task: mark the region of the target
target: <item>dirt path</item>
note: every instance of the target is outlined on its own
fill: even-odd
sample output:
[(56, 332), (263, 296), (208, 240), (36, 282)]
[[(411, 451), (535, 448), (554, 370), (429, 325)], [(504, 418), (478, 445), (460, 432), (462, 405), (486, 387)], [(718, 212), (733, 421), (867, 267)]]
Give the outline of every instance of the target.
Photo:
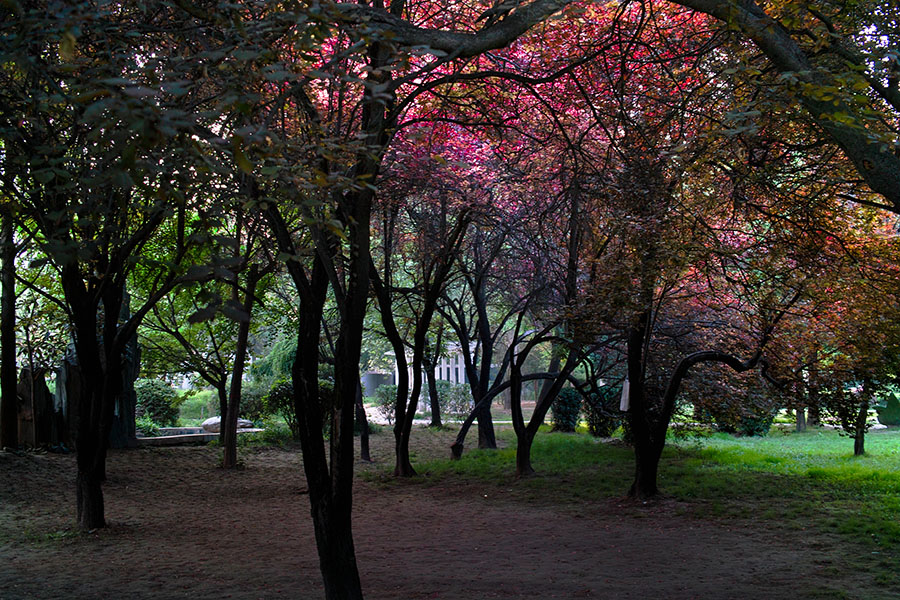
[[(364, 590), (368, 599), (593, 598), (728, 599), (891, 598), (870, 582), (836, 578), (841, 562), (824, 540), (764, 531), (748, 522), (737, 526), (678, 515), (674, 506), (634, 507), (607, 500), (555, 509), (548, 497), (539, 502), (525, 500), (513, 489), (490, 488), (490, 493), (473, 485), (403, 483), (388, 486), (359, 480), (356, 489), (354, 529)], [(72, 598), (193, 599), (322, 598), (322, 592), (298, 453), (275, 450), (243, 451), (246, 468), (228, 473), (217, 468), (219, 454), (210, 448), (173, 448), (112, 452), (105, 489), (110, 527), (87, 536), (72, 533), (74, 459), (70, 456), (0, 454), (0, 600)]]

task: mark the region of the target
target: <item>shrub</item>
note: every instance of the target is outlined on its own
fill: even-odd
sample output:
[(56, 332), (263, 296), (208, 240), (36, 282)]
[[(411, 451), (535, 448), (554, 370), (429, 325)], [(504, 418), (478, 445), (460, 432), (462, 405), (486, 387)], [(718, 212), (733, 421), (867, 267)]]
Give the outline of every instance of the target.
[(265, 417), (269, 416), (273, 413), (267, 409), (265, 404), (264, 399), (269, 390), (263, 386), (255, 383), (248, 382), (242, 384), (241, 393), (240, 409), (239, 412), (240, 416), (256, 423), (261, 423)]
[(159, 435), (159, 427), (148, 415), (143, 415), (135, 419), (136, 430), (141, 433), (145, 437), (155, 437)]
[(738, 414), (728, 413), (713, 413), (716, 429), (721, 432), (747, 437), (767, 435), (774, 420), (774, 413), (766, 408), (755, 406), (742, 407)]
[(589, 433), (595, 437), (611, 437), (614, 431), (618, 428), (621, 421), (619, 410), (619, 400), (621, 392), (620, 388), (605, 388), (598, 394), (593, 394), (583, 399), (582, 406), (586, 419)]
[[(275, 382), (263, 398), (262, 401), (266, 413), (270, 415), (278, 415), (282, 417), (287, 425), (292, 436), (295, 440), (299, 439), (299, 427), (294, 407), (293, 396), (293, 387), (290, 380), (280, 379)], [(270, 428), (272, 424), (266, 424), (266, 430)]]
[(578, 423), (581, 404), (581, 396), (579, 392), (573, 388), (564, 388), (559, 393), (557, 397), (552, 403), (551, 408), (553, 423), (553, 431), (574, 432)]
[(134, 384), (137, 402), (136, 411), (136, 418), (147, 417), (159, 426), (175, 426), (179, 413), (179, 406), (183, 401), (183, 397), (178, 397), (175, 389), (167, 382), (156, 379), (137, 379)]
[(378, 411), (387, 421), (389, 425), (393, 425), (394, 419), (396, 413), (397, 385), (382, 385), (376, 389), (374, 398)]
[(738, 435), (751, 437), (756, 436), (762, 437), (767, 435), (770, 429), (774, 419), (774, 415), (766, 410), (742, 416), (738, 425)]
[(441, 412), (454, 420), (461, 421), (465, 419), (474, 407), (469, 386), (465, 384), (454, 384), (448, 381), (442, 380), (438, 380), (436, 384)]
[(897, 395), (892, 393), (887, 396), (886, 400), (876, 407), (878, 421), (882, 424), (888, 426), (900, 426), (900, 400)]
[[(291, 380), (281, 379), (274, 383), (262, 401), (268, 415), (277, 414), (283, 418), (294, 440), (299, 440), (299, 425), (295, 409), (293, 395), (293, 386)], [(326, 380), (319, 380), (319, 395), (320, 405), (323, 415), (323, 434), (329, 435), (331, 427), (331, 412), (334, 401), (334, 388), (332, 383)]]

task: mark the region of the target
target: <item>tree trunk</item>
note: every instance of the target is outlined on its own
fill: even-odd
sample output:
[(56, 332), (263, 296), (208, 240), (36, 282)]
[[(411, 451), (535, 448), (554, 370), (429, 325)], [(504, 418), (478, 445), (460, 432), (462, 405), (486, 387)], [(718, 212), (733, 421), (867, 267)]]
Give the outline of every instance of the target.
[(661, 443), (654, 443), (654, 425), (651, 421), (650, 401), (644, 379), (644, 342), (650, 326), (650, 312), (646, 311), (640, 314), (637, 324), (629, 330), (627, 344), (628, 420), (632, 434), (635, 459), (635, 469), (633, 481), (627, 496), (641, 500), (645, 500), (658, 495), (658, 469), (667, 426), (663, 430)]
[(220, 423), (220, 435), (223, 446), (223, 468), (233, 468), (237, 466), (237, 427), (242, 385), (242, 381), (246, 360), (252, 309), (259, 277), (258, 265), (252, 264), (248, 273), (246, 293), (242, 307), (245, 313), (245, 317), (239, 324), (236, 352), (232, 373), (230, 389), (226, 414), (222, 416)]
[[(101, 485), (103, 480), (103, 474), (89, 464), (83, 470), (80, 466), (76, 477), (77, 521), (80, 530), (89, 531), (101, 528), (106, 526), (103, 494)], [(79, 463), (83, 453), (79, 452)]]
[(478, 428), (478, 445), (479, 449), (497, 449), (497, 446), (491, 411), (491, 403), (487, 403), (476, 415)]
[(635, 470), (634, 479), (628, 493), (630, 497), (642, 500), (648, 499), (657, 495), (659, 491), (657, 482), (658, 476), (658, 470), (661, 452), (655, 451), (654, 444), (648, 439), (642, 439), (639, 443), (638, 436), (635, 436)]
[(427, 382), (430, 402), (431, 416), (431, 420), (429, 427), (441, 429), (443, 426), (442, 424), (440, 402), (436, 382), (436, 378), (434, 372), (435, 366), (434, 362), (425, 365), (426, 370), (425, 374)]
[(521, 435), (517, 435), (516, 462), (516, 477), (519, 478), (527, 477), (535, 473), (532, 465), (530, 456), (534, 438), (534, 433), (527, 427)]
[(363, 402), (362, 389), (361, 383), (357, 388), (356, 401), (356, 414), (357, 424), (359, 428), (360, 442), (360, 459), (365, 462), (373, 462), (371, 458), (369, 442), (369, 426)]
[(868, 414), (869, 402), (867, 400), (862, 402), (855, 423), (854, 446), (854, 456), (860, 456), (865, 454), (865, 437)]
[(339, 518), (334, 514), (335, 507), (326, 505), (321, 512), (313, 510), (313, 520), (325, 590), (326, 600), (362, 600), (363, 596), (356, 561), (354, 544), (350, 525), (351, 521), (349, 511), (345, 518)]
[(18, 434), (17, 378), (15, 328), (15, 255), (14, 228), (11, 215), (5, 210), (0, 213), (2, 220), (2, 231), (0, 231), (0, 254), (2, 258), (2, 308), (0, 308), (0, 379), (0, 449), (7, 447), (14, 448), (19, 445)]
[(227, 379), (216, 385), (217, 396), (219, 403), (220, 426), (223, 423), (228, 411), (228, 394)]
[(796, 409), (796, 432), (802, 432), (806, 431), (807, 427), (805, 412), (804, 408), (801, 407)]

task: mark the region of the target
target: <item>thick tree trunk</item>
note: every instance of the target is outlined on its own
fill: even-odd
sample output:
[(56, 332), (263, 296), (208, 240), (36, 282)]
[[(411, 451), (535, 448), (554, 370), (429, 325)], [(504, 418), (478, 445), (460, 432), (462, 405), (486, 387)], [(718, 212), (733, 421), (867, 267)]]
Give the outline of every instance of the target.
[(535, 434), (526, 428), (521, 435), (517, 435), (516, 462), (516, 477), (519, 478), (527, 477), (535, 473), (531, 461), (531, 451)]
[(106, 526), (103, 494), (101, 485), (103, 480), (103, 474), (90, 465), (83, 470), (79, 467), (76, 479), (77, 521), (80, 530), (87, 531), (98, 529)]
[(806, 417), (804, 408), (801, 407), (796, 409), (796, 432), (804, 432), (807, 428)]
[(0, 312), (0, 372), (0, 449), (7, 447), (15, 448), (19, 445), (18, 434), (17, 378), (15, 328), (15, 256), (14, 229), (11, 216), (5, 210), (0, 213), (2, 221), (2, 231), (0, 231), (0, 254), (2, 258), (2, 298)]
[(658, 470), (661, 452), (657, 452), (649, 440), (638, 441), (635, 435), (635, 470), (634, 479), (628, 493), (630, 497), (642, 500), (648, 499), (657, 495), (659, 491), (657, 482), (658, 476)]
[(491, 408), (491, 404), (489, 403), (476, 413), (478, 432), (478, 445), (479, 449), (497, 449), (496, 437), (492, 419)]
[[(411, 463), (409, 449), (408, 438), (402, 430), (398, 433), (396, 430), (397, 427), (395, 423), (395, 466), (393, 473), (395, 477), (412, 477), (417, 474)], [(405, 437), (406, 443), (403, 442)]]
[(340, 518), (334, 513), (336, 508), (325, 505), (322, 511), (313, 511), (314, 529), (319, 550), (320, 563), (325, 589), (325, 597), (329, 600), (361, 600), (363, 596), (356, 561), (354, 544), (350, 525), (351, 521), (349, 513), (344, 517)]
[(658, 494), (657, 480), (659, 453), (654, 452), (653, 425), (650, 420), (650, 408), (644, 380), (644, 344), (648, 331), (651, 316), (649, 311), (644, 311), (638, 317), (637, 323), (628, 331), (627, 346), (627, 367), (629, 408), (628, 417), (633, 439), (635, 458), (635, 477), (627, 495), (643, 500)]

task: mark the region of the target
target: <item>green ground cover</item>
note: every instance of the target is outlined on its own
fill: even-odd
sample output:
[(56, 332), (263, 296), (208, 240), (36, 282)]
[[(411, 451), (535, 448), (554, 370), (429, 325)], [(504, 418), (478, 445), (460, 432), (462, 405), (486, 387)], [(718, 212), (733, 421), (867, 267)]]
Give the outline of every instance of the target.
[[(867, 455), (854, 458), (851, 440), (827, 429), (798, 433), (775, 429), (765, 438), (740, 438), (722, 434), (672, 441), (665, 451), (660, 468), (660, 487), (664, 498), (678, 502), (679, 510), (706, 517), (773, 521), (779, 527), (836, 534), (871, 547), (872, 552), (898, 547), (900, 538), (900, 429), (873, 431), (867, 435)], [(624, 496), (630, 483), (633, 466), (632, 449), (620, 443), (602, 443), (586, 435), (543, 432), (536, 437), (532, 460), (538, 476), (515, 483), (520, 493), (562, 504)], [(462, 460), (436, 459), (417, 465), (423, 485), (450, 477), (507, 487), (513, 479), (515, 438), (511, 430), (502, 430), (497, 434), (506, 447), (498, 451), (467, 451)], [(548, 495), (550, 488), (558, 492)]]

